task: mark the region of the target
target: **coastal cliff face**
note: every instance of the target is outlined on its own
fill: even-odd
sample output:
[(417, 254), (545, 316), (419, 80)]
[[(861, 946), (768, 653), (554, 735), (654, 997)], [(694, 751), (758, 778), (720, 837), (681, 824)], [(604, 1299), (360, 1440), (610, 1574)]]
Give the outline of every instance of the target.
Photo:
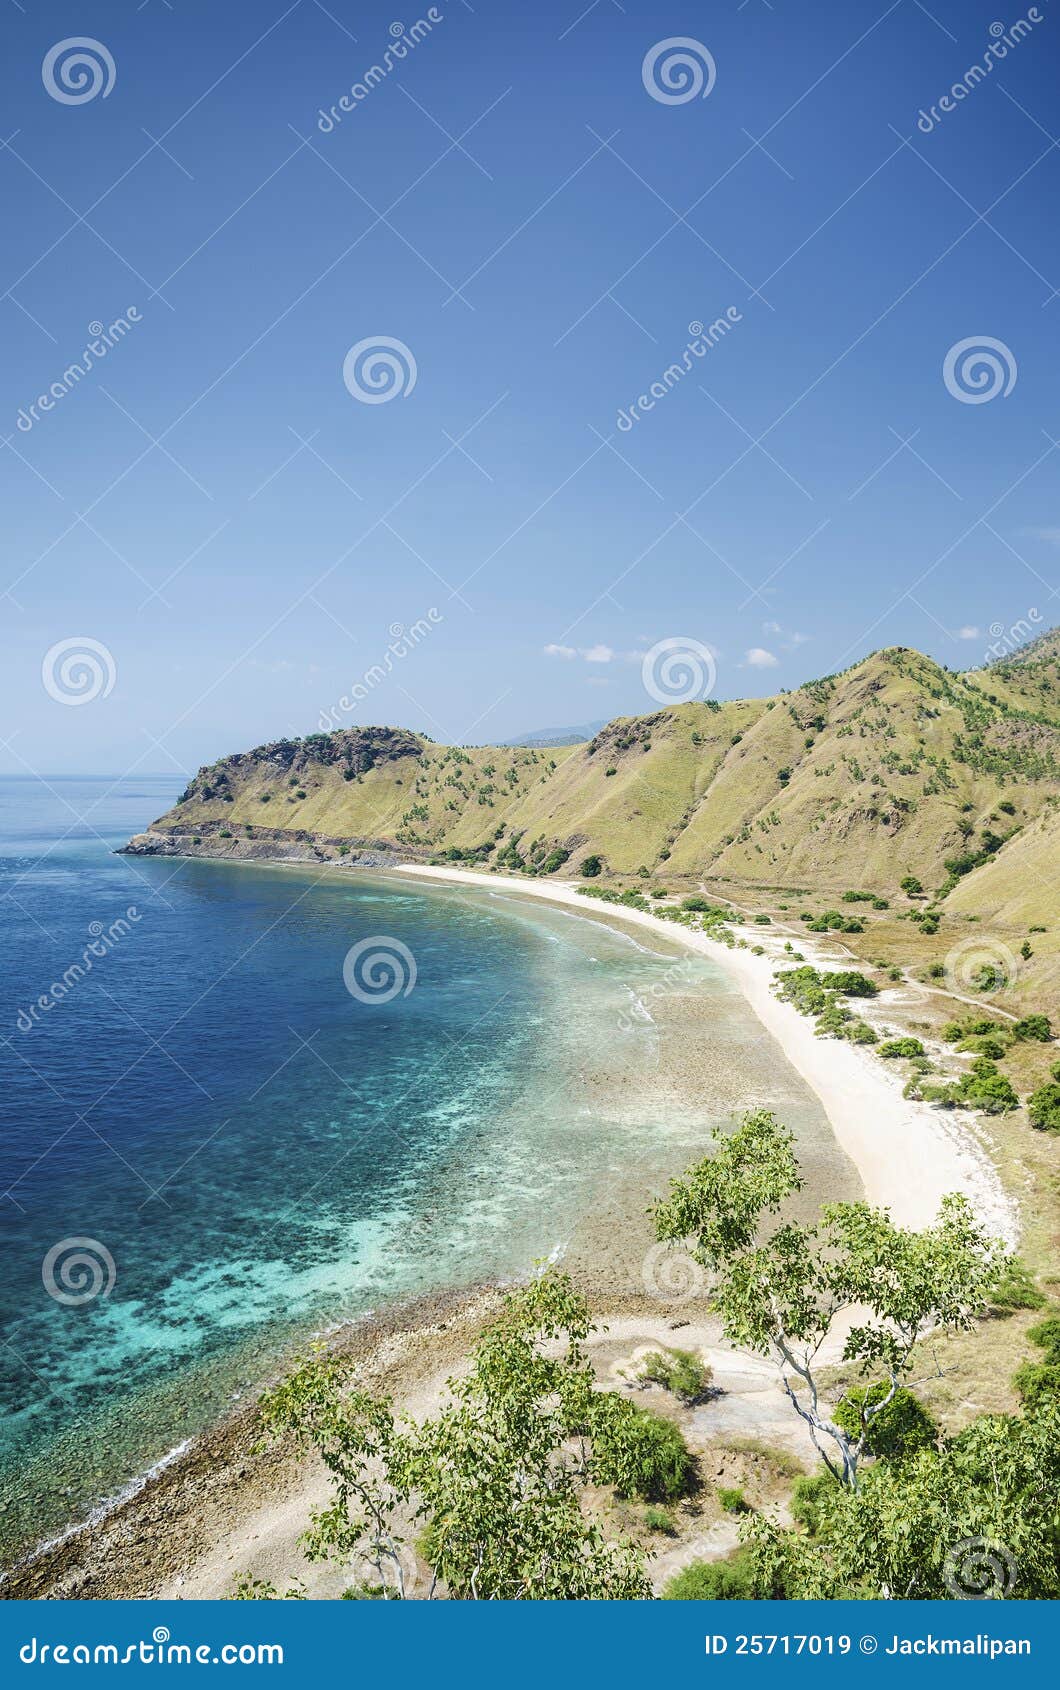
[(778, 891), (866, 889), (887, 896), (910, 874), (936, 893), (1003, 863), (1021, 838), (1021, 858), (1056, 858), (1056, 828), (1030, 826), (1060, 802), (1060, 641), (1054, 633), (1014, 659), (962, 676), (907, 648), (893, 648), (778, 698), (685, 704), (611, 722), (585, 744), (549, 747), (444, 747), (407, 730), (369, 727), (281, 740), (233, 755), (200, 770), (176, 805), (127, 847), (133, 853), (338, 862), (446, 861), (530, 873), (579, 873), (587, 859), (600, 858), (603, 875), (657, 877), (692, 886), (704, 878)]

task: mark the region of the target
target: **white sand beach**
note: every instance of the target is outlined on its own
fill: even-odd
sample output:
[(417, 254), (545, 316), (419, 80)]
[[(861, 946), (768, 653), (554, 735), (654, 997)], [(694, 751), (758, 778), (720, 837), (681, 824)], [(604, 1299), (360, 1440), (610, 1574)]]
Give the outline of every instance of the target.
[[(821, 1101), (837, 1141), (858, 1170), (868, 1201), (888, 1208), (898, 1223), (919, 1229), (935, 1219), (942, 1196), (955, 1191), (966, 1196), (984, 1227), (1014, 1246), (1019, 1230), (1017, 1209), (966, 1116), (903, 1098), (901, 1083), (869, 1048), (815, 1036), (812, 1022), (774, 994), (771, 980), (778, 964), (788, 960), (781, 949), (786, 933), (771, 937), (761, 926), (748, 929), (744, 937), (763, 947), (764, 955), (724, 944), (655, 915), (581, 896), (578, 886), (444, 867), (401, 865), (390, 872), (403, 876), (444, 881), (545, 900), (573, 909), (580, 917), (645, 927), (672, 944), (708, 957), (733, 980), (770, 1036)], [(823, 946), (815, 949), (800, 931), (799, 948), (810, 962), (838, 966)]]

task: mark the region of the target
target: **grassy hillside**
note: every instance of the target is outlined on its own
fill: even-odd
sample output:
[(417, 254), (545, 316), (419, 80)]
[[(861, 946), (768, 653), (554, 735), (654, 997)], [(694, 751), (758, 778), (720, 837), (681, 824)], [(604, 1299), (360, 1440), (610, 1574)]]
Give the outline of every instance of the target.
[(323, 856), (371, 846), (419, 859), (460, 860), (528, 872), (577, 873), (588, 859), (600, 858), (604, 876), (665, 877), (689, 887), (707, 879), (765, 891), (812, 889), (833, 897), (852, 887), (892, 896), (908, 875), (956, 907), (982, 894), (1003, 901), (1010, 878), (1038, 918), (1057, 832), (1037, 823), (1060, 795), (1060, 725), (1047, 712), (1058, 666), (1055, 634), (1020, 658), (968, 676), (955, 675), (906, 647), (881, 651), (845, 672), (772, 699), (688, 704), (611, 722), (586, 744), (550, 747), (442, 747), (404, 729), (353, 729), (275, 742), (205, 767), (155, 830), (218, 852), (244, 840), (311, 839)]

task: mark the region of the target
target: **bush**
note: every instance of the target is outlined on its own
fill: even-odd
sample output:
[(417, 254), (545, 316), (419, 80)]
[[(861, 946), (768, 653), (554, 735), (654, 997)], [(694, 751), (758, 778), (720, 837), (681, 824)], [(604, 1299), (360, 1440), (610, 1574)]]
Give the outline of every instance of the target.
[(676, 1527), (672, 1516), (666, 1509), (650, 1504), (644, 1511), (644, 1524), (648, 1530), (670, 1536), (676, 1535)]
[(873, 997), (877, 995), (878, 988), (858, 971), (841, 971), (834, 973), (828, 973), (821, 976), (821, 984), (824, 988), (847, 996), (866, 997)]
[(1033, 1310), (1045, 1306), (1046, 1298), (1038, 1289), (1027, 1267), (1019, 1258), (1014, 1256), (1009, 1259), (990, 1291), (990, 1304), (993, 1309), (1006, 1313), (1026, 1309)]
[(686, 896), (682, 901), (681, 908), (687, 912), (703, 913), (714, 912), (716, 907), (705, 897), (701, 894), (696, 893)]
[(602, 859), (596, 854), (585, 857), (582, 863), (580, 871), (581, 875), (586, 878), (594, 878), (600, 875), (603, 867)]
[(1028, 1330), (1027, 1336), (1035, 1344), (1046, 1351), (1046, 1359), (1051, 1362), (1060, 1362), (1060, 1315), (1055, 1314), (1047, 1317)]
[(766, 914), (759, 914), (754, 917), (755, 924), (762, 925), (767, 925), (771, 924), (771, 918)]
[(1060, 1083), (1050, 1082), (1043, 1085), (1030, 1096), (1027, 1106), (1028, 1115), (1032, 1125), (1039, 1130), (1051, 1132), (1060, 1132)]
[(1013, 1384), (1027, 1408), (1032, 1410), (1046, 1406), (1060, 1396), (1060, 1362), (1048, 1361), (1042, 1363), (1026, 1362), (1013, 1375)]
[(673, 1576), (663, 1588), (661, 1599), (691, 1601), (742, 1600), (750, 1599), (754, 1592), (746, 1551), (741, 1549), (726, 1560), (711, 1562), (701, 1561), (692, 1563)]
[(670, 1501), (688, 1492), (693, 1476), (693, 1459), (677, 1426), (623, 1399), (601, 1392), (592, 1403), (588, 1430), (592, 1439), (594, 1475), (600, 1483), (612, 1485), (620, 1496), (635, 1496), (646, 1501)]
[[(898, 1458), (933, 1445), (938, 1437), (938, 1426), (913, 1393), (903, 1387), (898, 1389), (891, 1401), (877, 1413), (870, 1423), (867, 1444), (868, 1453), (882, 1457)], [(885, 1398), (890, 1388), (889, 1383), (881, 1381), (865, 1387), (856, 1387), (848, 1391), (835, 1410), (834, 1419), (848, 1434), (856, 1436), (860, 1429), (860, 1410), (867, 1402), (869, 1406)]]
[(812, 1476), (800, 1476), (796, 1481), (792, 1491), (791, 1512), (795, 1521), (803, 1525), (812, 1536), (816, 1532), (820, 1516), (821, 1505), (828, 1493), (836, 1489), (838, 1481), (826, 1470)]
[(880, 1045), (878, 1054), (885, 1059), (922, 1057), (925, 1053), (923, 1045), (920, 1040), (913, 1037), (902, 1037), (887, 1041)]
[(712, 1371), (694, 1352), (677, 1349), (670, 1351), (652, 1353), (645, 1358), (640, 1375), (642, 1379), (659, 1384), (687, 1404), (697, 1403), (708, 1393), (712, 1379)]
[(911, 897), (922, 895), (923, 889), (921, 882), (914, 875), (906, 875), (900, 882), (900, 888)]
[(1012, 1030), (1017, 1040), (1025, 1041), (1052, 1042), (1053, 1035), (1048, 1017), (1043, 1014), (1031, 1014), (1016, 1022)]
[(996, 1035), (974, 1035), (960, 1041), (956, 1048), (960, 1051), (985, 1057), (994, 1061), (1002, 1060), (1008, 1053), (1009, 1045), (1003, 1037)]
[(717, 1493), (719, 1502), (725, 1511), (732, 1514), (743, 1514), (751, 1511), (750, 1506), (745, 1497), (742, 1487), (736, 1486), (734, 1487), (719, 1487)]
[(955, 1043), (970, 1037), (987, 1035), (1002, 1036), (1005, 1030), (1000, 1022), (984, 1016), (970, 1016), (946, 1024), (943, 1030), (942, 1037), (948, 1042)]

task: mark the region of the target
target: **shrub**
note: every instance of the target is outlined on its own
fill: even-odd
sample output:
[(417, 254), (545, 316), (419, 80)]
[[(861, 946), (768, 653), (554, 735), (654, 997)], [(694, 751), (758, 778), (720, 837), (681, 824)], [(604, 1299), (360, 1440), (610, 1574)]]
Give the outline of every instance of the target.
[(954, 1043), (971, 1036), (984, 1035), (1000, 1035), (1003, 1031), (1002, 1024), (990, 1018), (981, 1016), (970, 1016), (963, 1019), (950, 1022), (943, 1029), (942, 1037), (948, 1042)]
[(919, 879), (912, 875), (906, 875), (900, 882), (900, 888), (910, 897), (922, 895), (923, 891), (922, 885)]
[(989, 1294), (990, 1306), (996, 1310), (1005, 1313), (1024, 1309), (1033, 1310), (1045, 1306), (1046, 1298), (1038, 1289), (1028, 1269), (1019, 1257), (1013, 1256), (1006, 1263)]
[(889, 901), (883, 898), (874, 898), (872, 905), (873, 909), (879, 911), (889, 910), (890, 906)]
[(754, 1593), (754, 1586), (747, 1560), (747, 1552), (741, 1548), (726, 1560), (712, 1562), (700, 1561), (692, 1563), (673, 1576), (662, 1589), (662, 1599), (691, 1601), (744, 1600), (751, 1598)]
[(828, 973), (821, 976), (821, 983), (824, 988), (849, 996), (862, 997), (873, 997), (877, 995), (878, 988), (858, 971), (841, 971), (834, 973)]
[(649, 1505), (644, 1512), (644, 1525), (651, 1531), (671, 1536), (676, 1535), (676, 1527), (672, 1516), (665, 1508)]
[(1030, 1096), (1027, 1106), (1028, 1115), (1032, 1125), (1039, 1130), (1051, 1132), (1060, 1132), (1060, 1084), (1052, 1081), (1043, 1085)]
[(682, 901), (681, 908), (686, 911), (693, 912), (712, 912), (715, 908), (706, 897), (701, 894), (696, 893), (686, 896)]
[(880, 1045), (878, 1054), (885, 1059), (922, 1057), (925, 1053), (923, 1045), (919, 1039), (912, 1037), (901, 1037), (884, 1042)]
[(1060, 1315), (1055, 1314), (1047, 1317), (1028, 1330), (1027, 1336), (1035, 1344), (1046, 1351), (1046, 1360), (1060, 1362)]
[(708, 1392), (712, 1379), (712, 1371), (694, 1352), (677, 1349), (670, 1351), (653, 1353), (645, 1358), (639, 1377), (659, 1384), (684, 1402), (690, 1404), (700, 1401)]
[(1008, 1052), (1009, 1047), (1003, 1036), (993, 1035), (975, 1035), (959, 1041), (958, 1050), (997, 1061), (1003, 1059)]
[(1017, 1369), (1012, 1382), (1027, 1408), (1032, 1410), (1046, 1406), (1060, 1395), (1060, 1362), (1048, 1361), (1041, 1363), (1027, 1362)]
[(759, 925), (767, 925), (771, 924), (771, 918), (766, 914), (757, 914), (754, 919), (755, 923)]
[(600, 875), (603, 867), (602, 859), (596, 854), (585, 857), (582, 863), (580, 871), (581, 875), (586, 878), (594, 878)]
[[(934, 1445), (938, 1435), (938, 1427), (932, 1417), (911, 1391), (900, 1387), (890, 1402), (880, 1409), (870, 1423), (867, 1446), (869, 1453), (883, 1457), (897, 1458)], [(890, 1388), (889, 1384), (881, 1381), (865, 1387), (856, 1387), (848, 1391), (836, 1408), (834, 1415), (836, 1422), (849, 1434), (857, 1436), (860, 1428), (860, 1410), (865, 1403), (871, 1406), (886, 1396)]]
[(693, 1461), (678, 1426), (623, 1399), (601, 1392), (592, 1404), (589, 1426), (593, 1447), (593, 1468), (599, 1483), (612, 1485), (620, 1496), (635, 1496), (646, 1501), (670, 1501), (688, 1492), (693, 1476)]
[(828, 1493), (837, 1487), (838, 1481), (825, 1469), (822, 1473), (809, 1476), (803, 1475), (797, 1479), (793, 1488), (791, 1502), (791, 1512), (795, 1521), (803, 1525), (812, 1536), (816, 1532), (820, 1516), (821, 1505)]
[(1012, 1030), (1016, 1039), (1023, 1041), (1051, 1042), (1053, 1035), (1048, 1017), (1043, 1014), (1031, 1014), (1016, 1022)]
[(725, 1511), (732, 1514), (743, 1514), (751, 1511), (741, 1486), (733, 1487), (719, 1487), (717, 1493), (720, 1504)]

